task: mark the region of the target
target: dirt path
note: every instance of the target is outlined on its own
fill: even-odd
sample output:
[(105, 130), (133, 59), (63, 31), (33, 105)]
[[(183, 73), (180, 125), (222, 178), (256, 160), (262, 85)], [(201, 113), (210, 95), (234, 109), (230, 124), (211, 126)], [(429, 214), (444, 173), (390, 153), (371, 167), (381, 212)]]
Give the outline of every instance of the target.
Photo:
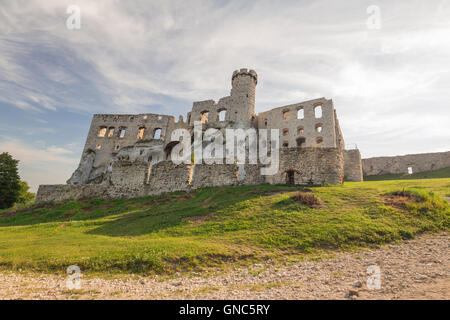
[[(82, 279), (80, 290), (71, 291), (66, 288), (66, 277), (44, 275), (28, 276), (6, 272), (0, 273), (0, 299), (7, 299), (446, 299), (450, 299), (450, 233), (442, 233), (431, 235), (423, 235), (414, 240), (406, 241), (400, 245), (388, 245), (382, 249), (362, 251), (355, 253), (340, 253), (333, 259), (317, 262), (307, 261), (281, 268), (271, 266), (255, 265), (249, 270), (238, 270), (205, 278), (199, 277), (180, 277), (175, 279), (163, 280), (157, 277), (104, 280), (96, 278)], [(366, 283), (368, 277), (367, 268), (371, 265), (377, 265), (381, 271), (381, 289), (369, 290)]]

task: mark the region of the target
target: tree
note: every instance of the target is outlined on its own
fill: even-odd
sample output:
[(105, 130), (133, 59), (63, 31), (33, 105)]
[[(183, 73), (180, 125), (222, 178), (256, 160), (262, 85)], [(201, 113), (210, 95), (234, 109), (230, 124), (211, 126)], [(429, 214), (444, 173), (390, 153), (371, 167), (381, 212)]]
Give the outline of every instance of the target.
[(18, 174), (18, 170), (17, 166), (19, 161), (12, 158), (13, 157), (6, 152), (1, 154), (0, 155), (0, 209), (3, 209), (11, 207), (16, 203), (19, 198), (21, 186), (20, 185), (20, 178)]
[(29, 185), (24, 181), (20, 181), (20, 188), (19, 199), (18, 197), (17, 203), (24, 204), (26, 204), (33, 201), (35, 198), (35, 194), (30, 192), (29, 191)]

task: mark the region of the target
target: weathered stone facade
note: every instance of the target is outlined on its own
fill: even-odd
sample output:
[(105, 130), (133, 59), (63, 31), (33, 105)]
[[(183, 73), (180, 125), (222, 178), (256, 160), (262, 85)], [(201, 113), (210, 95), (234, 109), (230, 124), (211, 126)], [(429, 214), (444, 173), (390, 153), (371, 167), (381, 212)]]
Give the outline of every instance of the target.
[[(361, 167), (354, 152), (347, 153), (344, 149), (344, 141), (332, 100), (321, 98), (280, 107), (255, 115), (255, 96), (258, 77), (254, 70), (241, 69), (233, 72), (231, 94), (216, 101), (210, 100), (194, 102), (185, 122), (181, 115), (177, 122), (173, 116), (153, 114), (94, 115), (79, 166), (65, 186), (41, 186), (38, 191), (37, 201), (59, 200), (66, 199), (132, 197), (176, 191), (185, 191), (210, 186), (269, 183), (322, 184), (337, 184), (343, 182), (344, 174), (351, 180), (358, 181), (357, 173)], [(226, 129), (279, 129), (280, 153), (280, 164), (278, 172), (274, 175), (268, 176), (261, 175), (262, 164), (175, 164), (170, 161), (172, 149), (180, 142), (170, 139), (175, 129), (187, 129), (194, 136), (194, 124), (197, 120), (203, 124), (203, 134), (207, 128), (215, 128), (224, 133)]]
[(362, 164), (361, 155), (358, 149), (354, 149), (350, 150), (344, 150), (344, 177), (345, 181), (353, 181), (358, 182), (363, 180)]
[(415, 154), (401, 156), (385, 157), (378, 157), (363, 159), (362, 162), (364, 176), (376, 175), (408, 173), (408, 167), (413, 173), (440, 169), (450, 167), (450, 151), (446, 152)]

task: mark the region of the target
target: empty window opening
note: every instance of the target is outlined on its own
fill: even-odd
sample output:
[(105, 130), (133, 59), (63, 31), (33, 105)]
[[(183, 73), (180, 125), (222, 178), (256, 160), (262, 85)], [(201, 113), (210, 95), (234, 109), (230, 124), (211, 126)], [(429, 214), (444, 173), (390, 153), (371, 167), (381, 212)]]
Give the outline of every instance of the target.
[(283, 121), (287, 121), (288, 119), (288, 111), (283, 111)]
[(306, 142), (306, 138), (302, 137), (301, 137), (297, 139), (296, 140), (297, 147), (303, 148), (304, 146), (305, 148)]
[(130, 122), (133, 122), (134, 120), (134, 116), (131, 116), (129, 119)]
[(108, 138), (109, 138), (113, 137), (115, 129), (114, 127), (110, 127), (108, 133)]
[(119, 129), (119, 138), (124, 138), (126, 133), (126, 128), (123, 128), (123, 127)]
[(148, 116), (149, 115), (144, 115), (143, 118), (143, 120), (147, 120)]
[(322, 144), (323, 142), (323, 138), (321, 137), (317, 137), (316, 140), (317, 145), (318, 144)]
[(137, 138), (137, 139), (142, 140), (144, 138), (145, 132), (145, 127), (140, 127), (138, 131)]
[(323, 129), (323, 125), (320, 123), (318, 124), (316, 124), (315, 127), (316, 132), (321, 133)]
[(302, 108), (300, 109), (298, 109), (297, 114), (297, 119), (304, 119), (304, 109)]
[(315, 118), (322, 118), (322, 107), (323, 106), (319, 105), (314, 108)]
[(201, 123), (205, 124), (206, 123), (208, 122), (208, 117), (209, 113), (206, 111), (205, 111), (201, 113)]
[(162, 116), (160, 114), (157, 118), (159, 121), (162, 120)]
[(101, 127), (100, 128), (98, 132), (98, 137), (105, 137), (107, 129), (108, 128), (103, 126)]
[(286, 171), (286, 184), (290, 185), (294, 185), (295, 183), (295, 171), (293, 170), (290, 170)]
[(101, 145), (99, 143), (96, 147), (97, 150), (100, 150), (101, 149)]
[(226, 110), (224, 109), (220, 110), (219, 109), (218, 115), (219, 121), (225, 121), (226, 115)]
[(268, 120), (266, 119), (265, 119), (264, 124), (267, 128), (268, 122)]
[(157, 128), (156, 130), (155, 128), (154, 135), (154, 139), (160, 139), (161, 137), (161, 131), (163, 131), (159, 128)]
[(298, 128), (297, 126), (297, 134), (300, 135), (304, 134), (304, 127), (303, 126), (299, 126)]
[(283, 129), (283, 136), (288, 136), (289, 134), (289, 130), (287, 129)]
[(408, 170), (408, 174), (413, 174), (413, 168), (412, 167), (408, 167), (407, 170)]
[(289, 145), (290, 144), (286, 141), (284, 141), (282, 145), (282, 147), (287, 148)]

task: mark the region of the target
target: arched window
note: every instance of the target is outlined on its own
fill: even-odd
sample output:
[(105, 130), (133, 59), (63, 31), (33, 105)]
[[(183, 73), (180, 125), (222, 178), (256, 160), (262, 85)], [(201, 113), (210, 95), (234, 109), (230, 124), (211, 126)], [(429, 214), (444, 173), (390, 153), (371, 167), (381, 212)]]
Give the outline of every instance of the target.
[(226, 117), (226, 111), (227, 113), (226, 109), (220, 109), (218, 112), (218, 117), (220, 122), (225, 121)]
[(297, 119), (304, 119), (304, 111), (303, 107), (300, 107), (297, 111)]
[(316, 132), (321, 133), (323, 129), (323, 124), (321, 123), (317, 123), (315, 126), (315, 128)]
[(289, 129), (285, 128), (284, 130), (283, 128), (283, 136), (288, 136), (289, 134)]
[(124, 138), (126, 133), (126, 127), (123, 127), (119, 128), (119, 138)]
[(322, 107), (323, 106), (319, 105), (314, 108), (315, 118), (322, 118)]
[(301, 135), (304, 134), (304, 127), (303, 126), (299, 126), (298, 128), (297, 126), (297, 135)]
[(144, 138), (145, 132), (145, 127), (140, 127), (138, 130), (137, 139), (142, 140)]
[(208, 122), (208, 118), (209, 112), (207, 111), (203, 111), (201, 114), (201, 123), (205, 124), (206, 123)]
[(288, 113), (289, 111), (288, 110), (284, 110), (283, 113), (283, 121), (287, 121), (288, 119)]
[(101, 127), (100, 128), (98, 132), (98, 137), (105, 137), (106, 133), (107, 127), (103, 126)]
[(108, 138), (110, 138), (114, 136), (114, 135), (115, 128), (114, 127), (110, 127), (108, 133)]
[(316, 143), (319, 144), (319, 145), (323, 143), (323, 138), (321, 137), (317, 137), (316, 139)]
[(160, 139), (161, 137), (161, 133), (162, 129), (160, 128), (158, 128), (154, 130), (154, 134), (153, 138), (156, 139)]
[(301, 148), (305, 147), (306, 143), (306, 138), (302, 137), (300, 137), (296, 139), (296, 141), (297, 147)]
[(282, 146), (283, 148), (287, 148), (289, 145), (288, 141), (284, 141)]

